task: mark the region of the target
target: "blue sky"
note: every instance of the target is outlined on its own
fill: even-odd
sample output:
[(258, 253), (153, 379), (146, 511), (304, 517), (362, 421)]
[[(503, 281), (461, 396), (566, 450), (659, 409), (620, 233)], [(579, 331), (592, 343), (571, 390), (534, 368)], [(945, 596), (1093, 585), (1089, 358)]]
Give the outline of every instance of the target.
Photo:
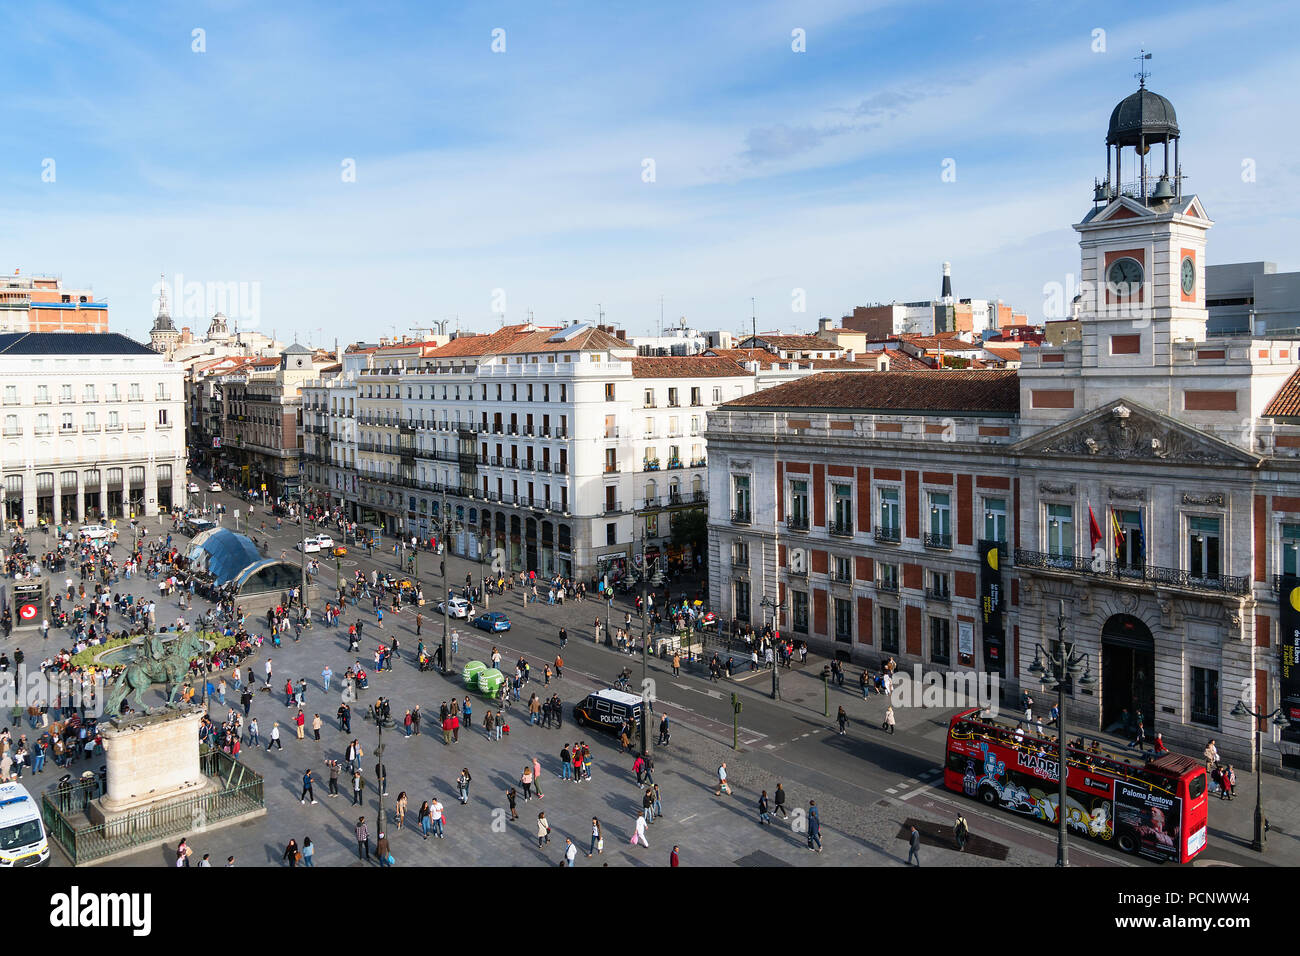
[[(0, 71), (9, 137), (0, 155), (0, 270), (57, 273), (109, 300), (113, 328), (143, 337), (160, 272), (199, 282), (256, 284), (260, 328), (307, 341), (374, 339), (445, 319), (480, 331), (533, 314), (544, 325), (595, 318), (598, 302), (609, 320), (641, 334), (679, 315), (698, 328), (748, 329), (751, 297), (762, 328), (812, 329), (819, 314), (837, 318), (857, 304), (937, 295), (941, 261), (951, 261), (956, 295), (999, 298), (1041, 320), (1045, 288), (1079, 269), (1073, 224), (1090, 209), (1091, 184), (1104, 171), (1104, 136), (1110, 109), (1134, 88), (1137, 49), (1154, 50), (1149, 85), (1177, 106), (1185, 173), (1217, 225), (1210, 235), (1209, 263), (1271, 258), (1284, 270), (1300, 268), (1295, 236), (1300, 204), (1300, 136), (1291, 114), (1300, 76), (1294, 4), (958, 3), (897, 2), (448, 4), (381, 2), (322, 11), (317, 3), (224, 1), (203, 4), (45, 3), (0, 6)], [(806, 31), (806, 52), (791, 51), (793, 29)], [(805, 290), (806, 312), (792, 311), (793, 289)], [(491, 51), (495, 28), (505, 30), (505, 52)], [(956, 181), (941, 180), (944, 160), (955, 160)], [(192, 52), (194, 29), (203, 29), (206, 52)], [(1254, 160), (1255, 181), (1243, 182), (1242, 161)], [(1105, 30), (1105, 52), (1093, 52), (1095, 29)], [(654, 182), (643, 182), (643, 160), (654, 160)], [(347, 159), (355, 161), (355, 183), (341, 177)], [(207, 316), (181, 315), (201, 328)]]

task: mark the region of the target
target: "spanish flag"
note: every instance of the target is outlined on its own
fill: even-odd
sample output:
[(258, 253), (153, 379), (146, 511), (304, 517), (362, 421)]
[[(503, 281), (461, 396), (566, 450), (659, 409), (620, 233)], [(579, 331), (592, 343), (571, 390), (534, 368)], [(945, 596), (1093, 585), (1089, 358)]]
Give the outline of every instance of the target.
[(1110, 514), (1113, 531), (1115, 549), (1117, 558), (1122, 548), (1125, 538), (1125, 534), (1119, 523), (1114, 509), (1112, 507)]

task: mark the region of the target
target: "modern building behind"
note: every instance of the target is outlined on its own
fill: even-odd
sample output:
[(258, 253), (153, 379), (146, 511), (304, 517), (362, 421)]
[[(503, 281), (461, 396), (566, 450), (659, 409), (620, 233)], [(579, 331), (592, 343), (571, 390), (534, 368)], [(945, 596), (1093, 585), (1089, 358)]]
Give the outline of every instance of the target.
[(0, 279), (0, 332), (53, 332), (108, 333), (108, 307), (106, 302), (96, 302), (91, 288), (72, 288), (64, 286), (61, 277), (49, 275), (23, 275), (16, 270), (14, 275)]
[(1278, 273), (1276, 263), (1260, 261), (1214, 265), (1206, 267), (1206, 303), (1209, 314), (1208, 329), (1213, 334), (1252, 334), (1262, 337), (1272, 336), (1293, 337), (1300, 336), (1300, 272)]

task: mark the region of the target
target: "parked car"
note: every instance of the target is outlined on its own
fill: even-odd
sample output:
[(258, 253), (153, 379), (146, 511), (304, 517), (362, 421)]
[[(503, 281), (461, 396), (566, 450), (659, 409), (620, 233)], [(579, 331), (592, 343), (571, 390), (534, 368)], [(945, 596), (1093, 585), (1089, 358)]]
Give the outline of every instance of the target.
[(314, 537), (322, 549), (328, 549), (333, 548), (334, 542), (331, 536), (326, 533), (319, 533)]
[(222, 491), (222, 487), (219, 482), (213, 481), (209, 486), (209, 493), (217, 493)]
[(110, 530), (102, 525), (89, 525), (80, 527), (79, 534), (80, 536), (89, 540), (101, 540), (110, 537)]
[(509, 631), (511, 627), (511, 623), (506, 615), (501, 612), (488, 612), (473, 619), (472, 624), (476, 627), (491, 632)]
[[(450, 613), (450, 617), (462, 619), (468, 618), (472, 606), (462, 598), (453, 596), (449, 602), (444, 601), (440, 602), (436, 605), (436, 610), (440, 613)], [(450, 610), (445, 609), (449, 606)]]
[(347, 547), (342, 545), (336, 545), (331, 550), (332, 555), (336, 557), (342, 557), (347, 555), (348, 551)]
[(321, 551), (320, 545), (315, 538), (308, 538), (296, 543), (295, 548), (306, 553), (313, 553)]
[(201, 493), (201, 489), (198, 483), (194, 482), (190, 482), (188, 485), (188, 494), (196, 494)]

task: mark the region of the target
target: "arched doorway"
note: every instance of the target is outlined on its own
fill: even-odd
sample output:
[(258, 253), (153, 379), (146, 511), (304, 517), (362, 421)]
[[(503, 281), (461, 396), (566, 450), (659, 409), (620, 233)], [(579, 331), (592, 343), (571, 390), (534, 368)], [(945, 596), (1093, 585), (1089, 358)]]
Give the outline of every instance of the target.
[(1121, 725), (1123, 712), (1127, 709), (1136, 721), (1136, 711), (1141, 711), (1148, 737), (1154, 737), (1154, 639), (1147, 625), (1138, 618), (1125, 614), (1117, 614), (1108, 619), (1102, 629), (1101, 667), (1102, 679), (1102, 729)]

